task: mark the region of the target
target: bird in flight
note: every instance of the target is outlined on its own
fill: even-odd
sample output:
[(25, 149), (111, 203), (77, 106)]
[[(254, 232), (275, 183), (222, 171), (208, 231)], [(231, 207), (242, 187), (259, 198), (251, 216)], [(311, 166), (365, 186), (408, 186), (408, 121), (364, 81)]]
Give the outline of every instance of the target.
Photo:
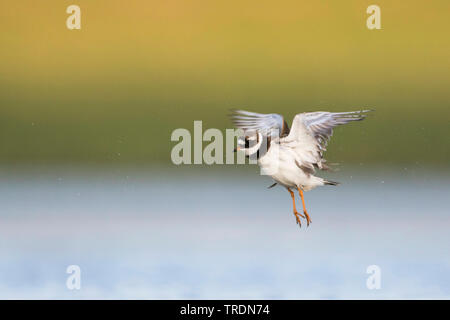
[[(297, 114), (294, 118), (290, 130), (282, 115), (276, 114), (263, 114), (240, 110), (233, 110), (231, 116), (232, 122), (238, 129), (242, 129), (243, 135), (239, 137), (236, 150), (245, 152), (246, 157), (256, 159), (263, 172), (272, 177), (275, 182), (270, 188), (278, 184), (284, 186), (290, 194), (293, 202), (293, 210), (297, 224), (301, 227), (301, 217), (305, 219), (308, 227), (312, 220), (305, 207), (304, 192), (311, 190), (318, 186), (329, 185), (337, 186), (339, 183), (315, 176), (316, 169), (325, 170), (331, 169), (325, 164), (326, 160), (323, 157), (327, 144), (333, 133), (333, 127), (355, 121), (359, 121), (364, 119), (368, 110), (345, 112), (310, 112)], [(302, 201), (303, 209), (303, 214), (298, 212), (295, 205), (295, 195), (292, 190), (298, 191)]]

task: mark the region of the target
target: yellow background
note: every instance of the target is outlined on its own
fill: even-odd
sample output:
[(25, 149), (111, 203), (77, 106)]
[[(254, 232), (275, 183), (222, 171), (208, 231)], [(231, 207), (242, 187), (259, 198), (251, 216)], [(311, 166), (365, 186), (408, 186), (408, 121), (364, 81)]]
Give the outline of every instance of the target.
[[(95, 0), (49, 1), (2, 1), (0, 5), (0, 29), (2, 48), (0, 52), (0, 162), (8, 164), (31, 163), (170, 164), (171, 132), (178, 127), (193, 129), (193, 120), (204, 120), (203, 127), (232, 127), (226, 116), (229, 108), (242, 108), (260, 112), (276, 112), (285, 115), (289, 124), (295, 113), (314, 110), (346, 111), (369, 107), (377, 110), (366, 122), (337, 130), (329, 149), (331, 160), (351, 163), (448, 165), (449, 159), (450, 80), (449, 1), (376, 1), (381, 9), (381, 30), (368, 30), (366, 9), (373, 1), (111, 1)], [(81, 7), (81, 30), (68, 30), (66, 7), (75, 3)]]

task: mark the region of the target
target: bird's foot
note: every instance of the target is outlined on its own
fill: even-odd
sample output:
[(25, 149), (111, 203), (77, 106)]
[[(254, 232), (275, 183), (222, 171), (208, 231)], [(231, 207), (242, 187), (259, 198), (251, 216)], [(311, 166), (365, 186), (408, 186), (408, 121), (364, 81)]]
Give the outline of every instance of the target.
[(299, 226), (301, 229), (301, 221), (300, 217), (301, 217), (305, 218), (306, 217), (301, 214), (295, 211), (294, 210), (294, 214), (296, 218), (296, 222)]
[(305, 209), (304, 212), (304, 213), (306, 217), (307, 223), (307, 225), (308, 227), (311, 222), (312, 224), (312, 221), (309, 215)]

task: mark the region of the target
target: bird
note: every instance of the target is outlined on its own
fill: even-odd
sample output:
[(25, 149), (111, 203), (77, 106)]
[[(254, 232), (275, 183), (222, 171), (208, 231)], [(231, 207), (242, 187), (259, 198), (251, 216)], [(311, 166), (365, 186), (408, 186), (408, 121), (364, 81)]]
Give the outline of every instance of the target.
[[(242, 110), (231, 109), (231, 120), (235, 127), (241, 130), (241, 134), (238, 138), (235, 151), (244, 152), (246, 157), (256, 160), (263, 173), (269, 175), (275, 182), (268, 188), (272, 188), (278, 184), (286, 188), (292, 199), (294, 216), (297, 224), (301, 227), (301, 218), (305, 219), (308, 227), (312, 221), (305, 204), (304, 193), (317, 187), (327, 185), (336, 186), (341, 183), (322, 178), (315, 175), (316, 169), (323, 170), (331, 170), (323, 156), (324, 152), (336, 126), (363, 120), (371, 110), (364, 110), (345, 112), (332, 112), (320, 111), (299, 113), (294, 117), (290, 128), (282, 115), (274, 113), (264, 114)], [(301, 198), (304, 214), (297, 212), (294, 191), (298, 191)]]

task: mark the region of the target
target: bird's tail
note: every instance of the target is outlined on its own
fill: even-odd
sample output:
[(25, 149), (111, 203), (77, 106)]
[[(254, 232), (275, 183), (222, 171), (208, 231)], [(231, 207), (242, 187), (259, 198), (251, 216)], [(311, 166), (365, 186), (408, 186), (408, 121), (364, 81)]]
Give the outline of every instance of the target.
[(338, 182), (326, 180), (323, 181), (324, 185), (330, 185), (337, 186), (341, 184)]

